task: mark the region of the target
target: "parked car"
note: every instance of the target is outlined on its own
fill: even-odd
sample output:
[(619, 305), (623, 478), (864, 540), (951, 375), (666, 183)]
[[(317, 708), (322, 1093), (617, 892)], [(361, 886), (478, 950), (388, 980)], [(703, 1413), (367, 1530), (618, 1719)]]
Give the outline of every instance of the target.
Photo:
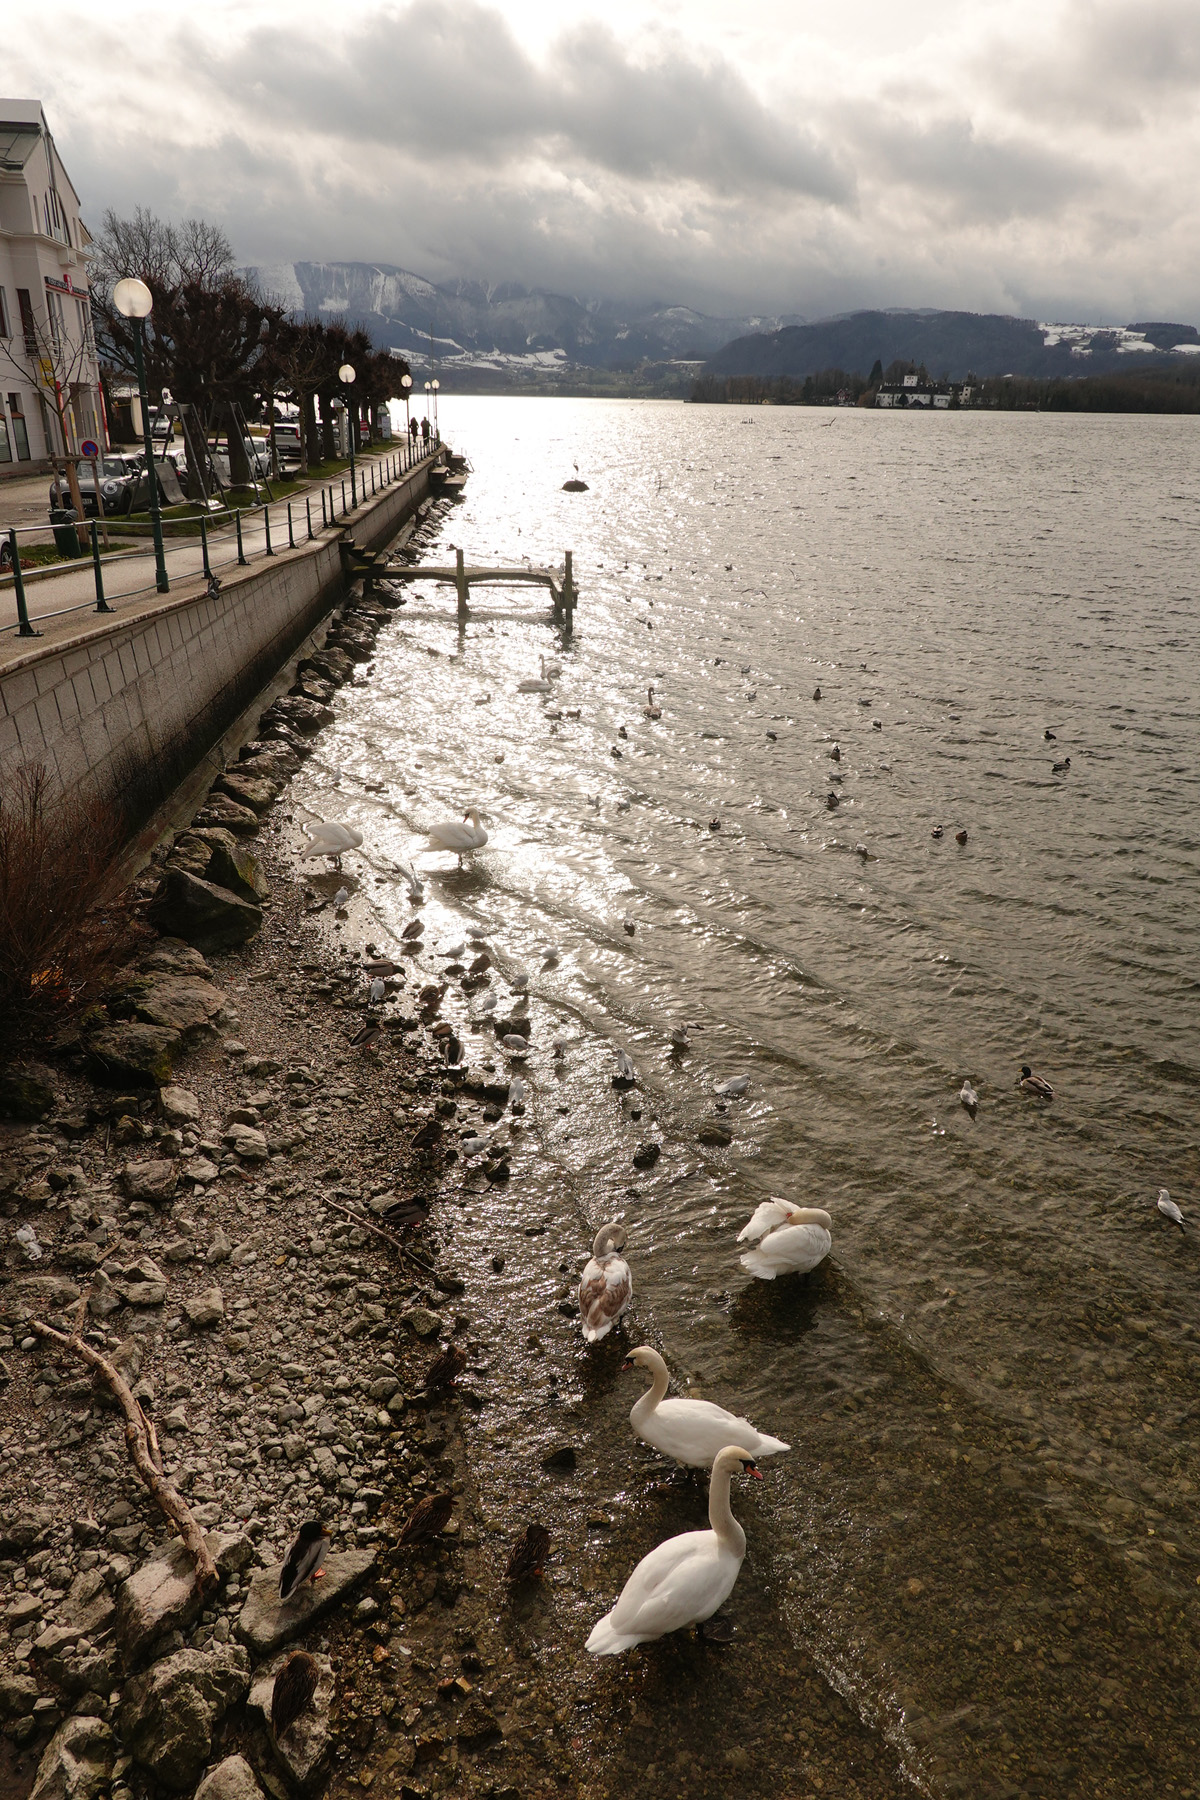
[(302, 440), (300, 427), (293, 423), (277, 423), (275, 429), (275, 440), (278, 457), (281, 464), (285, 461), (300, 462), (302, 455)]
[[(130, 512), (136, 502), (142, 464), (134, 457), (110, 452), (97, 461), (97, 472), (106, 516), (121, 516)], [(78, 479), (85, 517), (97, 515), (99, 510), (90, 462), (78, 465)], [(52, 482), (49, 492), (51, 508), (68, 507), (72, 504), (70, 488), (65, 478)]]

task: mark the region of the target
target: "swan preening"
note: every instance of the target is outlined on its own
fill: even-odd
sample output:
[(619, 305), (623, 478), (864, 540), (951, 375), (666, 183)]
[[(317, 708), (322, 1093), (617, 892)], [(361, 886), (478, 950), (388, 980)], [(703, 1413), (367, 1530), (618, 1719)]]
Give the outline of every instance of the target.
[(485, 816), (478, 807), (472, 806), (464, 813), (462, 821), (454, 820), (440, 822), (431, 827), (428, 834), (428, 847), (432, 850), (444, 850), (456, 853), (461, 867), (463, 855), (481, 848), (488, 843), (488, 834), (481, 821)]
[(626, 1243), (626, 1234), (618, 1219), (600, 1228), (594, 1241), (592, 1255), (582, 1273), (579, 1292), (581, 1322), (584, 1339), (590, 1343), (599, 1341), (606, 1336), (628, 1306), (632, 1297), (633, 1285), (629, 1265), (619, 1253)]
[(729, 1497), (731, 1474), (740, 1468), (761, 1479), (751, 1454), (735, 1444), (721, 1449), (713, 1463), (709, 1492), (709, 1530), (685, 1533), (662, 1542), (636, 1565), (612, 1610), (596, 1624), (586, 1642), (586, 1650), (597, 1655), (611, 1655), (712, 1618), (733, 1590), (745, 1555), (746, 1535), (732, 1514)]
[(811, 1272), (828, 1255), (832, 1247), (830, 1214), (820, 1209), (799, 1207), (788, 1201), (774, 1197), (760, 1204), (736, 1241), (759, 1240), (741, 1258), (743, 1267), (760, 1279), (774, 1280), (780, 1274)]
[(363, 833), (357, 828), (341, 822), (316, 822), (302, 827), (309, 839), (309, 843), (300, 853), (302, 859), (324, 856), (331, 857), (334, 867), (340, 871), (342, 855), (349, 850), (359, 848), (363, 841)]
[(748, 1420), (706, 1400), (666, 1397), (670, 1375), (664, 1359), (648, 1345), (632, 1351), (624, 1366), (640, 1365), (652, 1373), (653, 1385), (632, 1408), (629, 1421), (636, 1435), (668, 1457), (688, 1466), (709, 1467), (725, 1445), (737, 1446), (755, 1456), (770, 1456), (788, 1451), (791, 1445), (758, 1431)]

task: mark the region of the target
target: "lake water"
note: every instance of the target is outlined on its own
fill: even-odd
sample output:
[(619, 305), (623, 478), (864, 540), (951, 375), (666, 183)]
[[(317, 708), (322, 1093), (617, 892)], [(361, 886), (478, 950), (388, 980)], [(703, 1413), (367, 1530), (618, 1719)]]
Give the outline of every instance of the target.
[[(1193, 419), (901, 414), (574, 401), (446, 398), (441, 428), (475, 465), (464, 500), (433, 533), (438, 559), (555, 562), (571, 547), (581, 599), (569, 647), (545, 623), (478, 620), (458, 639), (451, 590), (420, 589), (380, 638), (372, 683), (345, 693), (295, 794), (314, 815), (360, 818), (370, 847), (359, 895), (382, 945), (412, 914), (391, 867), (414, 856), (430, 876), (425, 969), (477, 919), (493, 924), (498, 973), (531, 972), (531, 1106), (505, 1190), (454, 1169), (442, 1234), (461, 1253), (493, 1387), (479, 1426), (481, 1479), (498, 1555), (528, 1516), (550, 1522), (560, 1554), (525, 1631), (596, 1738), (596, 1793), (893, 1794), (911, 1780), (934, 1794), (1200, 1794), (1195, 1648), (1200, 1637), (1200, 1200), (1200, 699), (1200, 433)], [(624, 1422), (643, 1377), (620, 1373), (621, 1344), (586, 1355), (560, 1305), (595, 1226), (624, 1210), (637, 1295), (628, 1339), (661, 1347), (681, 1392), (704, 1392), (795, 1446), (734, 1492), (751, 1548), (729, 1610), (740, 1636), (671, 1664), (595, 1665), (579, 1648), (637, 1556), (659, 1537), (702, 1521), (703, 1492), (667, 1486)], [(754, 1283), (738, 1265), (737, 1230), (770, 1192), (830, 1211), (833, 1255), (811, 1282)], [(490, 843), (465, 869), (422, 851), (422, 831), (475, 801), (492, 816)], [(720, 1080), (745, 1073), (727, 1149), (698, 1142)], [(515, 692), (542, 652), (562, 664), (549, 701)], [(569, 1440), (579, 1452), (570, 1480), (541, 1470), (544, 1449)], [(624, 1096), (610, 1087), (617, 1044), (633, 1056), (641, 1086)], [(1054, 1083), (1049, 1106), (1017, 1091), (1023, 1061)], [(1162, 1185), (1197, 1219), (1182, 1233), (1154, 1208)], [(464, 1036), (472, 1064), (506, 1062), (484, 1029)], [(652, 1171), (634, 1170), (632, 1152), (650, 1138), (663, 1145)], [(480, 609), (541, 604), (481, 589)], [(980, 1094), (974, 1122), (956, 1098), (966, 1077)], [(444, 1010), (465, 1025), (474, 1007), (455, 995)], [(563, 493), (576, 461), (590, 491)]]

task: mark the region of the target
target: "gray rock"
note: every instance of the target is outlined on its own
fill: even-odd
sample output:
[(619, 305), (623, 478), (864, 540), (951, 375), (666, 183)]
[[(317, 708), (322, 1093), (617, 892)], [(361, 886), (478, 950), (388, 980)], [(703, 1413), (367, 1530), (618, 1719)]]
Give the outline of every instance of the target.
[(194, 1800), (263, 1800), (262, 1790), (249, 1763), (240, 1755), (235, 1754), (227, 1757), (205, 1775), (195, 1793)]
[(262, 922), (261, 909), (225, 888), (191, 875), (181, 869), (167, 869), (158, 894), (150, 909), (149, 917), (161, 929), (167, 929), (203, 949), (217, 949), (244, 943), (257, 932)]
[(258, 859), (249, 849), (230, 838), (228, 844), (214, 847), (207, 878), (253, 904), (269, 897), (270, 888)]
[(258, 1656), (270, 1655), (305, 1630), (310, 1623), (332, 1610), (365, 1580), (375, 1561), (375, 1550), (363, 1549), (332, 1554), (325, 1559), (323, 1578), (318, 1583), (307, 1582), (285, 1602), (279, 1601), (278, 1588), (281, 1564), (257, 1572), (236, 1626), (237, 1636)]
[(150, 985), (137, 996), (134, 1005), (136, 1017), (144, 1022), (177, 1030), (186, 1036), (193, 1036), (210, 1028), (225, 1004), (223, 994), (211, 983), (193, 974), (154, 976)]
[(269, 1152), (266, 1136), (256, 1128), (240, 1123), (232, 1123), (222, 1135), (240, 1159), (252, 1162), (268, 1160)]
[(225, 1317), (225, 1306), (221, 1289), (216, 1285), (188, 1298), (185, 1303), (185, 1310), (189, 1323), (196, 1328), (212, 1327), (220, 1323)]
[(169, 1085), (160, 1091), (159, 1098), (161, 1110), (170, 1125), (183, 1125), (199, 1121), (201, 1114), (200, 1101), (194, 1093), (179, 1086)]
[(142, 1256), (122, 1270), (122, 1277), (115, 1284), (118, 1293), (129, 1303), (136, 1306), (154, 1306), (164, 1304), (167, 1295), (168, 1283), (165, 1273), (149, 1256)]
[(436, 1313), (424, 1307), (412, 1307), (405, 1310), (402, 1315), (402, 1320), (418, 1338), (427, 1339), (434, 1337), (440, 1330), (442, 1321)]
[(252, 837), (257, 833), (259, 826), (258, 816), (251, 808), (244, 806), (222, 794), (210, 793), (205, 805), (196, 815), (193, 822), (196, 827), (205, 829), (216, 828), (226, 829), (240, 837)]
[(0, 1297), (0, 1320), (7, 1324), (22, 1323), (31, 1316), (62, 1311), (79, 1299), (80, 1290), (76, 1284), (64, 1277), (41, 1274), (30, 1274), (15, 1278)]
[(110, 1782), (115, 1751), (112, 1731), (102, 1719), (95, 1717), (73, 1717), (67, 1719), (55, 1733), (41, 1759), (29, 1800), (93, 1800)]
[(279, 783), (262, 776), (257, 776), (236, 769), (226, 772), (214, 785), (213, 793), (222, 793), (239, 805), (245, 806), (260, 814), (268, 810), (279, 792)]
[(118, 1724), (124, 1747), (155, 1780), (171, 1791), (182, 1792), (193, 1787), (211, 1754), (214, 1728), (231, 1706), (245, 1699), (249, 1686), (249, 1657), (241, 1645), (225, 1645), (208, 1652), (186, 1649), (169, 1656), (127, 1684), (118, 1714)]
[[(327, 1656), (315, 1655), (319, 1678), (311, 1709), (307, 1710), (277, 1739), (271, 1734), (272, 1748), (276, 1759), (291, 1782), (303, 1791), (312, 1791), (320, 1785), (327, 1769), (332, 1747), (329, 1716), (335, 1688), (331, 1662)], [(251, 1689), (248, 1704), (261, 1712), (264, 1720), (269, 1725), (275, 1679), (286, 1664), (291, 1652), (284, 1652), (259, 1669)]]
[(143, 972), (192, 975), (211, 981), (212, 971), (198, 950), (179, 938), (164, 936), (154, 945), (153, 949), (140, 959), (139, 967)]
[[(136, 1666), (155, 1642), (167, 1631), (187, 1629), (199, 1615), (203, 1602), (196, 1586), (194, 1561), (180, 1539), (174, 1539), (126, 1579), (118, 1590), (117, 1640), (129, 1666)], [(251, 1539), (236, 1533), (208, 1533), (205, 1542), (223, 1574), (235, 1572), (248, 1565), (254, 1553)]]
[(160, 1206), (173, 1197), (177, 1182), (177, 1171), (174, 1163), (165, 1159), (127, 1163), (121, 1171), (122, 1186), (127, 1198)]
[(56, 1102), (55, 1092), (48, 1082), (32, 1071), (8, 1068), (0, 1073), (0, 1117), (33, 1123), (43, 1118), (54, 1109)]
[(6, 1721), (22, 1717), (30, 1713), (39, 1695), (38, 1684), (28, 1675), (6, 1674), (0, 1677), (0, 1720)]
[(123, 1304), (123, 1298), (103, 1269), (97, 1269), (92, 1278), (89, 1290), (88, 1311), (95, 1318), (102, 1319), (108, 1317)]
[(182, 1047), (182, 1034), (170, 1028), (142, 1023), (122, 1023), (97, 1032), (87, 1040), (85, 1047), (89, 1072), (97, 1080), (105, 1085), (122, 1088), (166, 1085), (170, 1081), (173, 1058)]
[(222, 1229), (218, 1227), (205, 1253), (205, 1261), (210, 1265), (215, 1265), (228, 1261), (232, 1253), (232, 1246), (229, 1239)]

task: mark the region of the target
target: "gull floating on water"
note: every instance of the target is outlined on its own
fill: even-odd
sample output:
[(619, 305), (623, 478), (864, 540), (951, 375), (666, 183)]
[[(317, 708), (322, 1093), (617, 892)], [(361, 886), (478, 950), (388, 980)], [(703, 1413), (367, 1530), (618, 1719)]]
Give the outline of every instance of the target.
[(973, 1121), (976, 1117), (979, 1101), (977, 1093), (968, 1080), (964, 1080), (958, 1096), (962, 1105)]
[(681, 1049), (690, 1049), (690, 1027), (686, 1022), (675, 1026), (671, 1033), (671, 1043), (674, 1048)]
[(431, 827), (428, 834), (428, 847), (432, 850), (452, 851), (456, 854), (461, 869), (463, 855), (482, 848), (488, 841), (488, 834), (482, 823), (484, 816), (478, 807), (472, 806), (464, 813), (462, 821), (454, 820), (440, 822)]
[(748, 1076), (743, 1075), (730, 1078), (723, 1082), (716, 1085), (714, 1090), (717, 1095), (722, 1098), (740, 1097), (746, 1093), (750, 1084), (750, 1080)]
[(1169, 1191), (1164, 1188), (1158, 1189), (1157, 1208), (1162, 1214), (1174, 1223), (1183, 1228), (1185, 1223), (1184, 1215), (1178, 1205), (1170, 1198)]
[(363, 841), (363, 833), (357, 828), (341, 822), (319, 822), (302, 826), (310, 841), (300, 854), (302, 859), (324, 856), (332, 859), (334, 867), (341, 870), (341, 856), (349, 850), (359, 848)]

